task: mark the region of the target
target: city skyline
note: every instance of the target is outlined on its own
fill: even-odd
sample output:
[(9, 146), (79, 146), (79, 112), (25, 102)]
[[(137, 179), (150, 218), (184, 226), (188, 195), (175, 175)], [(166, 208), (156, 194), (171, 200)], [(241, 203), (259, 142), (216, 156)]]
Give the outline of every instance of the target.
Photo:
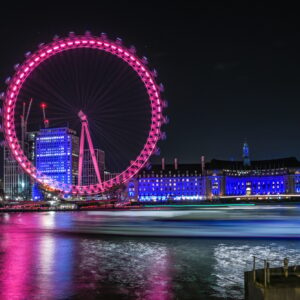
[(81, 2), (49, 1), (36, 3), (29, 1), (3, 3), (0, 24), (1, 45), (0, 92), (0, 269), (0, 300), (21, 299), (201, 299), (254, 300), (258, 298), (298, 300), (300, 284), (300, 89), (300, 24), (298, 11), (285, 2), (278, 6), (260, 1), (90, 1)]
[[(165, 96), (169, 103), (167, 113), (171, 122), (166, 128), (167, 140), (160, 144), (161, 156), (171, 161), (176, 156), (182, 162), (198, 162), (202, 154), (209, 160), (213, 158), (226, 159), (241, 159), (240, 144), (247, 138), (251, 151), (251, 159), (267, 159), (294, 156), (300, 158), (300, 142), (297, 117), (299, 95), (297, 68), (299, 43), (296, 20), (290, 14), (288, 19), (283, 13), (278, 19), (279, 11), (274, 10), (274, 15), (268, 14), (264, 4), (224, 4), (218, 3), (198, 5), (186, 4), (179, 9), (177, 4), (156, 6), (155, 2), (142, 12), (134, 4), (114, 7), (106, 3), (101, 6), (93, 5), (82, 8), (73, 3), (71, 14), (65, 14), (69, 7), (62, 4), (59, 11), (49, 5), (49, 11), (57, 12), (56, 19), (53, 24), (51, 14), (43, 17), (34, 10), (31, 4), (21, 5), (18, 10), (8, 7), (8, 13), (1, 20), (1, 25), (10, 20), (16, 21), (27, 15), (27, 20), (22, 28), (14, 26), (1, 26), (1, 34), (6, 42), (1, 46), (1, 52), (4, 63), (0, 71), (1, 90), (5, 89), (4, 79), (13, 73), (13, 65), (22, 59), (23, 53), (35, 50), (38, 43), (50, 41), (55, 34), (64, 35), (69, 31), (81, 33), (88, 29), (96, 35), (106, 31), (111, 38), (120, 36), (137, 47), (139, 56), (146, 55), (149, 59), (150, 65), (157, 68), (159, 79), (165, 86)], [(113, 22), (110, 17), (113, 10), (120, 23)]]

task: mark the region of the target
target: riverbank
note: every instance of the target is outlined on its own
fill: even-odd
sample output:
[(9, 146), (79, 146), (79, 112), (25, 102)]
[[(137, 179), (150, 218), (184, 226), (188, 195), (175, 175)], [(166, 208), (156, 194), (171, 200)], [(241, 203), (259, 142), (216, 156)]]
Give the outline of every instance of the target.
[(300, 201), (271, 201), (244, 203), (228, 202), (230, 203), (210, 202), (205, 201), (201, 203), (172, 203), (166, 204), (162, 203), (134, 204), (136, 205), (119, 203), (111, 204), (91, 205), (87, 206), (75, 204), (55, 206), (40, 206), (36, 205), (28, 206), (24, 206), (20, 205), (16, 206), (12, 206), (0, 207), (0, 212), (34, 212), (57, 211), (88, 211), (123, 210), (140, 210), (163, 209), (182, 210), (191, 209), (224, 208), (229, 207), (233, 209), (235, 208), (237, 209), (245, 207), (258, 206), (274, 206), (300, 205)]

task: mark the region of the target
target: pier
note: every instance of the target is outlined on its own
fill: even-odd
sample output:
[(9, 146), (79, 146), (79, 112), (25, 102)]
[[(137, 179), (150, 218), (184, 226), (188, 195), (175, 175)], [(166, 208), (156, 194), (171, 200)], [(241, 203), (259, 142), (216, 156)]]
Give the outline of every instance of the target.
[[(289, 259), (285, 257), (282, 261), (274, 260), (263, 260), (257, 257), (253, 257), (253, 270), (245, 272), (245, 300), (300, 300), (300, 265), (289, 266)], [(264, 267), (259, 269), (255, 268), (258, 262), (263, 262)], [(276, 267), (271, 267), (271, 264), (276, 265)], [(277, 265), (281, 263), (280, 267)]]

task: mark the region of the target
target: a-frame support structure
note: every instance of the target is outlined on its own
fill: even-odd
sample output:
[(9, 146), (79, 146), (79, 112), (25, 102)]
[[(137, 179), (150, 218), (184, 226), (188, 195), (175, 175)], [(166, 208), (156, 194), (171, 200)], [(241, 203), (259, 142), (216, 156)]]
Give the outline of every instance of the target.
[(88, 144), (89, 149), (91, 156), (94, 168), (97, 177), (98, 185), (99, 183), (102, 189), (103, 187), (101, 178), (97, 161), (92, 141), (90, 134), (88, 125), (88, 121), (86, 115), (80, 110), (78, 114), (79, 117), (81, 121), (81, 130), (80, 143), (79, 156), (78, 177), (78, 185), (81, 186), (82, 184), (82, 174), (83, 164), (84, 154), (85, 136), (86, 136)]

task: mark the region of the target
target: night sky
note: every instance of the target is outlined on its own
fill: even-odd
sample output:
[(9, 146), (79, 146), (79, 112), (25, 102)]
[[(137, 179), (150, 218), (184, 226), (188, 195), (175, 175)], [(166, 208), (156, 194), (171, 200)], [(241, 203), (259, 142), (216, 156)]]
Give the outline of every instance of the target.
[(34, 51), (39, 43), (50, 41), (55, 34), (66, 36), (70, 30), (82, 35), (88, 29), (94, 34), (105, 32), (113, 39), (120, 36), (126, 45), (134, 44), (140, 56), (148, 56), (150, 67), (158, 70), (159, 80), (165, 87), (164, 95), (170, 104), (167, 113), (171, 123), (165, 128), (167, 140), (160, 143), (161, 155), (170, 160), (177, 156), (180, 162), (200, 162), (200, 155), (205, 155), (207, 160), (214, 158), (225, 159), (241, 159), (242, 144), (246, 138), (250, 146), (251, 159), (267, 159), (291, 156), (300, 157), (300, 119), (299, 115), (300, 87), (300, 44), (299, 40), (300, 34), (297, 11), (293, 9), (272, 8), (262, 3), (240, 4), (224, 1), (219, 2), (203, 1), (203, 5), (185, 1), (178, 3), (115, 1), (90, 3), (83, 0), (79, 6), (74, 2), (69, 5), (51, 2), (41, 2), (36, 6), (25, 1), (21, 4), (2, 9), (0, 21), (1, 45), (0, 89), (5, 89), (4, 81), (6, 77), (13, 75), (13, 64), (23, 61), (25, 52)]

